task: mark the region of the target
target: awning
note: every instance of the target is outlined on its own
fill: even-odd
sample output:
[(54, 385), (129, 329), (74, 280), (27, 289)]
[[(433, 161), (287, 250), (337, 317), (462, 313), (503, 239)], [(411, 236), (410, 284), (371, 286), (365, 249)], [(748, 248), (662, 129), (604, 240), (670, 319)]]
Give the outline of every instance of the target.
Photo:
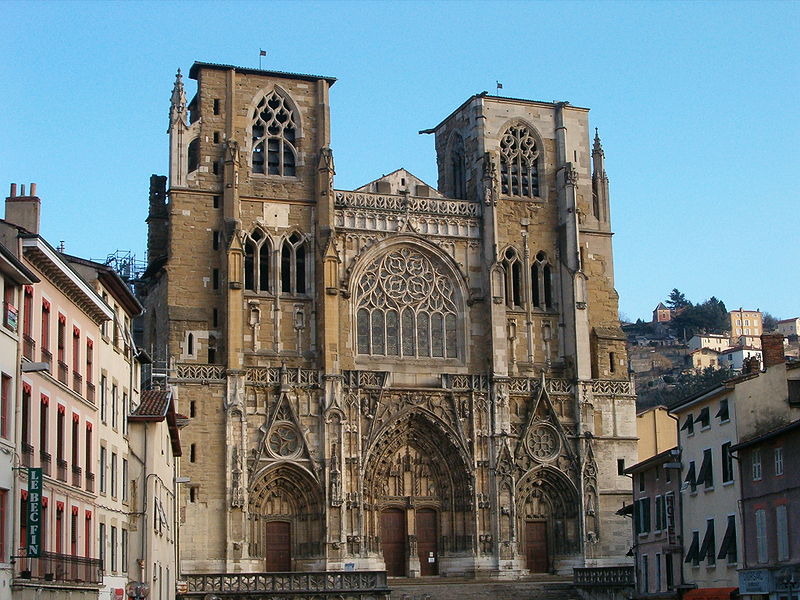
[(734, 593), (738, 591), (738, 587), (725, 587), (723, 588), (701, 588), (688, 591), (683, 596), (683, 600), (729, 600)]

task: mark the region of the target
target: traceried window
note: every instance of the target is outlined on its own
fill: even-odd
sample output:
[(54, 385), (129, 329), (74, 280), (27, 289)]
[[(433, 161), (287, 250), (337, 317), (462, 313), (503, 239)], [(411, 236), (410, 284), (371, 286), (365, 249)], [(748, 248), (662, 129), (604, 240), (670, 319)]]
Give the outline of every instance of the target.
[(508, 128), (501, 139), (500, 146), (501, 178), (501, 185), (502, 193), (506, 195), (528, 197), (532, 198), (539, 196), (539, 182), (537, 162), (540, 152), (537, 147), (535, 139), (526, 127), (519, 125), (515, 125)]
[(252, 172), (257, 173), (282, 176), (295, 176), (297, 158), (296, 141), (297, 127), (296, 116), (290, 102), (275, 90), (262, 98), (252, 115)]
[(544, 309), (550, 309), (553, 305), (551, 267), (545, 253), (541, 251), (536, 254), (535, 260), (531, 266), (531, 287), (532, 305), (537, 308)]
[(357, 284), (357, 306), (356, 323), (357, 349), (359, 354), (427, 358), (458, 358), (457, 312), (457, 291), (450, 276), (420, 251), (404, 246), (378, 258), (366, 269)]
[(246, 238), (244, 246), (245, 251), (244, 262), (244, 281), (246, 290), (265, 292), (271, 291), (270, 274), (271, 246), (267, 237), (262, 230), (257, 228)]
[(295, 294), (306, 294), (306, 249), (304, 239), (298, 232), (294, 232), (283, 242), (281, 250), (281, 290), (284, 293)]
[(505, 296), (507, 305), (512, 308), (522, 306), (521, 289), (521, 262), (518, 254), (514, 248), (507, 248), (503, 254), (502, 264), (505, 274)]
[(450, 162), (452, 189), (452, 197), (458, 199), (466, 199), (466, 170), (465, 151), (463, 139), (460, 135), (456, 134), (453, 137), (450, 158)]

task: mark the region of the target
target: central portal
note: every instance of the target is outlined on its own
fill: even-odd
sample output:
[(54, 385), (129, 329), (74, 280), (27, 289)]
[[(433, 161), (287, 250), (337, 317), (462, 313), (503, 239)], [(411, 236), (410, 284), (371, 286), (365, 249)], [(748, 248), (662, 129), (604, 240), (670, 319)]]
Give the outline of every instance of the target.
[(526, 522), (525, 531), (525, 544), (526, 566), (531, 573), (544, 573), (549, 571), (549, 557), (548, 552), (546, 522), (540, 521), (535, 521), (531, 522)]

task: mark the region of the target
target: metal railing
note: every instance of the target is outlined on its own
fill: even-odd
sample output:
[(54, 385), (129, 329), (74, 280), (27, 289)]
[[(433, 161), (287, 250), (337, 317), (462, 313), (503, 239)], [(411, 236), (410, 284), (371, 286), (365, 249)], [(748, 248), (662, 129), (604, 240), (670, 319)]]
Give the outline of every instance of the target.
[(389, 590), (385, 571), (357, 571), (351, 572), (329, 571), (325, 572), (242, 573), (204, 574), (185, 574), (181, 577), (187, 584), (187, 592), (178, 595), (178, 598), (194, 598), (212, 594), (221, 598), (232, 598), (248, 596), (256, 599), (259, 593), (269, 594), (279, 592), (281, 598), (299, 598), (309, 594), (320, 596), (337, 596), (346, 595), (350, 598), (389, 598)]
[(95, 486), (95, 475), (91, 472), (86, 472), (86, 490), (90, 492), (94, 492)]
[(30, 443), (23, 442), (22, 445), (21, 461), (23, 466), (27, 467), (31, 467), (33, 463), (33, 447)]
[(591, 567), (579, 568), (575, 568), (573, 572), (573, 580), (575, 585), (581, 587), (627, 587), (635, 585), (635, 575), (633, 566), (622, 566)]
[(26, 557), (24, 549), (21, 549), (16, 557), (17, 570), (15, 575), (18, 580), (28, 580), (77, 583), (96, 585), (102, 583), (103, 577), (102, 559), (76, 556), (43, 551), (39, 558)]
[(59, 359), (58, 364), (58, 379), (62, 384), (67, 385), (69, 384), (68, 379), (68, 365)]
[(57, 478), (59, 481), (66, 482), (67, 480), (67, 461), (63, 459), (57, 459)]
[(89, 402), (94, 403), (95, 399), (95, 385), (88, 381), (87, 380), (86, 387), (86, 398)]
[(42, 347), (40, 351), (41, 353), (41, 361), (47, 363), (48, 367), (48, 372), (52, 374), (52, 353), (46, 348)]
[(72, 485), (76, 487), (81, 487), (81, 483), (82, 479), (81, 477), (82, 471), (81, 467), (73, 464), (72, 469)]
[(73, 371), (72, 387), (73, 391), (82, 396), (83, 387), (82, 382), (83, 384), (83, 379), (81, 375), (77, 372)]
[(27, 334), (23, 334), (23, 356), (29, 360), (34, 361), (35, 340)]
[(51, 454), (44, 450), (40, 450), (40, 463), (42, 470), (43, 475), (50, 476), (51, 472), (51, 465), (52, 459)]

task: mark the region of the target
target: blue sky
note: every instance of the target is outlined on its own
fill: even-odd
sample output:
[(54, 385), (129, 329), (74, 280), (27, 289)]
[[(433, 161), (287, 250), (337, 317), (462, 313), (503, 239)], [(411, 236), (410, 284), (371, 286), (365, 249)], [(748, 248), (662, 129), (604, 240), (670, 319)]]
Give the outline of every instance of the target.
[(697, 303), (714, 294), (732, 307), (760, 308), (782, 318), (800, 316), (799, 217), (796, 178), (800, 172), (800, 41), (800, 2), (319, 2), (3, 2), (5, 28), (0, 44), (0, 74), (4, 89), (0, 125), (0, 184), (37, 182), (43, 202), (42, 234), (54, 244), (63, 239), (68, 252), (96, 259), (122, 248), (144, 256), (148, 177), (151, 173), (166, 174), (168, 101), (176, 68), (187, 72), (194, 60), (257, 67), (259, 47), (269, 51), (263, 68), (337, 76), (331, 95), (332, 143), (337, 167), (336, 188), (352, 188), (401, 166), (436, 185), (433, 139), (416, 132), (434, 125), (473, 93), (490, 90), (501, 80), (504, 95), (548, 101), (563, 100), (591, 108), (590, 121), (601, 130), (611, 185), (616, 283), (623, 314), (647, 319), (654, 305), (676, 287)]

